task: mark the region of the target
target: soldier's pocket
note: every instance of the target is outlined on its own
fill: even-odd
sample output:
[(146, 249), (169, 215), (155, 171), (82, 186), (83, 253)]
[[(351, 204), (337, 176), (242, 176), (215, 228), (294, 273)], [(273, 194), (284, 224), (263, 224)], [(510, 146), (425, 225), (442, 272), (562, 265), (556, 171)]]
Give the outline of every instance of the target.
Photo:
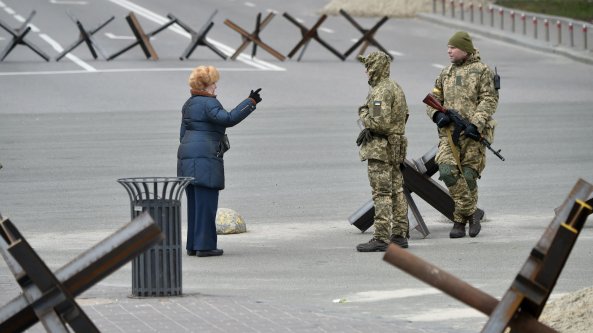
[(490, 119), (486, 124), (483, 135), (486, 140), (491, 143), (493, 142), (495, 128), (497, 124), (497, 123), (494, 119)]
[(407, 140), (405, 136), (395, 135), (389, 137), (389, 141), (392, 151), (392, 159), (395, 164), (399, 164), (403, 162), (405, 158), (406, 154), (407, 146)]

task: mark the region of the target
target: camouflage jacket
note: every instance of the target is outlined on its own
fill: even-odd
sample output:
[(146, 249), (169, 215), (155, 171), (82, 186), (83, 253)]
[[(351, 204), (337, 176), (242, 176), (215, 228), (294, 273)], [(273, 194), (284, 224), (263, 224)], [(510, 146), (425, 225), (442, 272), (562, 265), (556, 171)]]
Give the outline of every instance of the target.
[[(373, 136), (372, 140), (361, 145), (360, 154), (361, 160), (374, 159), (380, 160), (386, 162), (392, 162), (394, 157), (393, 154), (394, 149), (393, 145), (407, 145), (405, 138), (405, 123), (409, 112), (404, 93), (400, 86), (390, 78), (390, 65), (389, 61), (375, 61), (368, 64), (367, 71), (369, 79), (370, 90), (365, 104), (359, 108), (359, 116), (364, 126), (372, 132)], [(399, 146), (397, 151), (400, 151)]]
[[(442, 70), (435, 82), (433, 93), (446, 109), (455, 109), (464, 117), (476, 126), (481, 133), (486, 128), (493, 128), (495, 124), (492, 117), (496, 110), (498, 103), (498, 93), (494, 86), (493, 78), (494, 74), (492, 70), (482, 62), (478, 50), (461, 64), (452, 64)], [(432, 119), (436, 110), (427, 106), (427, 114)], [(443, 135), (440, 130), (440, 135)]]

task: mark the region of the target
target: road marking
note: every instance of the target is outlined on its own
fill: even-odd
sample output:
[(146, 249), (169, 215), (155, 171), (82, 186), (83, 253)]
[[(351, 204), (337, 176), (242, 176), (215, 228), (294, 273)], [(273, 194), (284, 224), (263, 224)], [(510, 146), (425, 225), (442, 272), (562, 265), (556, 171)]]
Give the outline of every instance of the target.
[(250, 2), (245, 2), (244, 5), (248, 7), (255, 7), (255, 4), (254, 4)]
[[(164, 24), (169, 21), (169, 19), (133, 3), (127, 0), (108, 0), (111, 2), (134, 12), (158, 24)], [(281, 71), (285, 71), (286, 69), (261, 60), (253, 59), (244, 54), (240, 54), (236, 59), (248, 65), (264, 70)], [(223, 52), (230, 56), (236, 51), (234, 49), (221, 43), (208, 38), (206, 39)], [(191, 40), (191, 35), (179, 27), (175, 25), (168, 28), (168, 29), (181, 35)]]
[(58, 4), (63, 5), (61, 4), (68, 5), (85, 5), (89, 2), (85, 1), (67, 0), (50, 0), (50, 3), (54, 4)]
[[(66, 57), (84, 69), (89, 72), (96, 72), (96, 69), (80, 59), (70, 53), (69, 52), (66, 56)], [(49, 44), (59, 53), (63, 52), (64, 50), (58, 42), (57, 42), (47, 35), (43, 33), (42, 33), (38, 35)]]
[(392, 50), (389, 50), (389, 52), (391, 55), (398, 56), (404, 56), (404, 54), (403, 53)]
[(423, 309), (422, 313), (402, 315), (397, 317), (399, 318), (409, 320), (415, 322), (425, 322), (446, 321), (458, 319), (471, 318), (486, 318), (486, 315), (470, 307), (464, 308), (449, 308)]
[(107, 33), (103, 34), (107, 37), (111, 39), (128, 40), (132, 40), (136, 38), (133, 36), (118, 36), (112, 33), (107, 32)]
[[(86, 70), (77, 70), (55, 71), (18, 72), (0, 72), (0, 76), (8, 76), (31, 75), (39, 75), (78, 74), (101, 73), (115, 73), (148, 72), (190, 72), (194, 68), (123, 68), (119, 69), (96, 69), (92, 71)], [(225, 72), (245, 72), (258, 71), (261, 70), (257, 68), (235, 67), (217, 67), (218, 71)], [(66, 57), (70, 56), (69, 53)]]
[(438, 64), (433, 64), (430, 66), (440, 69), (444, 69), (445, 67), (444, 65)]
[(371, 302), (382, 301), (394, 299), (423, 296), (428, 295), (443, 294), (440, 290), (433, 288), (403, 288), (405, 289), (389, 290), (378, 290), (359, 292), (349, 296), (340, 299), (341, 303), (360, 302), (358, 303)]
[(318, 29), (327, 33), (332, 34), (335, 32), (333, 29), (321, 27)]
[[(32, 24), (26, 25), (31, 28), (34, 33), (38, 33), (40, 38), (47, 42), (53, 48), (59, 52), (64, 51), (60, 44), (44, 33), (39, 33), (42, 31), (38, 27)], [(73, 62), (81, 67), (87, 71), (90, 72), (96, 71), (96, 69), (86, 63), (79, 58), (71, 54), (67, 54), (66, 57), (73, 61)], [(9, 13), (19, 22), (25, 22), (26, 20), (25, 18), (18, 14), (13, 10), (8, 7), (6, 7), (4, 3), (0, 2), (0, 7), (2, 7)]]

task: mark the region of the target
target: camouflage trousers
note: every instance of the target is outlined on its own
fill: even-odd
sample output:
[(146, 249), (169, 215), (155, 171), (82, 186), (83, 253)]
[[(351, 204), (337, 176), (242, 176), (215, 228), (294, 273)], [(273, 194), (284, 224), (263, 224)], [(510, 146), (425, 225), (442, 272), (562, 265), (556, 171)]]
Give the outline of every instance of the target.
[(391, 235), (399, 235), (408, 238), (409, 226), (407, 215), (408, 209), (407, 201), (403, 192), (403, 177), (399, 165), (395, 165), (375, 159), (368, 159), (368, 176), (372, 191), (372, 196), (375, 208), (374, 223), (374, 237), (389, 243), (389, 239)]
[(468, 138), (461, 137), (459, 141), (459, 146), (456, 146), (459, 156), (461, 165), (458, 166), (447, 137), (441, 137), (438, 152), (436, 156), (436, 161), (439, 165), (439, 179), (445, 183), (455, 204), (455, 208), (453, 216), (455, 222), (465, 223), (470, 216), (475, 212), (477, 206), (478, 196), (478, 188), (477, 181), (485, 166), (485, 149), (483, 145), (478, 142)]

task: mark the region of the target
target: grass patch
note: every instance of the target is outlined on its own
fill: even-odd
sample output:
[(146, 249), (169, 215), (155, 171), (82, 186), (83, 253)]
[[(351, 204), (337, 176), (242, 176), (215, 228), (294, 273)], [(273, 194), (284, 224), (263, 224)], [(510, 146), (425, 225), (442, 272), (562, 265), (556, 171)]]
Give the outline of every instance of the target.
[(494, 2), (498, 5), (510, 8), (549, 15), (566, 17), (584, 21), (593, 22), (593, 0), (498, 0)]

